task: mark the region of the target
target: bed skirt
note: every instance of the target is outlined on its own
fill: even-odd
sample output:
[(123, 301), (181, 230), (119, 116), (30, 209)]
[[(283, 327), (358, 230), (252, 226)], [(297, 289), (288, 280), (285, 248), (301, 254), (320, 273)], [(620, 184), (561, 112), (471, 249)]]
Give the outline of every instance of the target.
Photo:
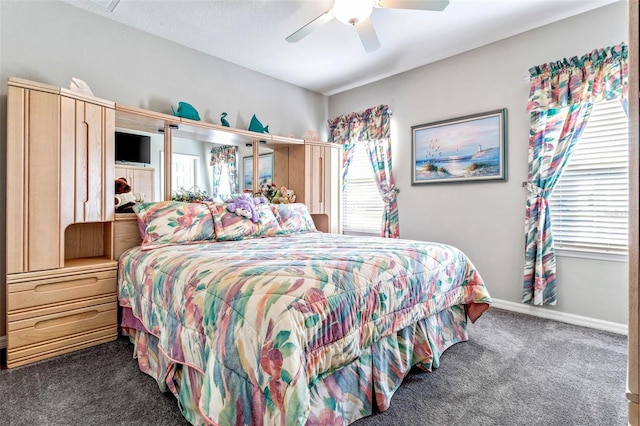
[[(360, 358), (310, 384), (310, 408), (306, 425), (345, 425), (372, 414), (376, 411), (385, 411), (389, 407), (392, 396), (412, 367), (417, 366), (427, 371), (438, 367), (441, 354), (453, 344), (467, 340), (467, 315), (465, 306), (453, 306), (381, 339), (366, 350)], [(171, 359), (159, 348), (157, 337), (151, 334), (132, 316), (129, 308), (123, 308), (122, 333), (129, 336), (134, 345), (134, 358), (137, 358), (140, 370), (154, 378), (162, 391), (171, 391), (177, 399), (182, 413), (187, 420), (194, 425), (213, 424), (198, 408), (203, 375), (200, 370), (192, 366), (180, 364)]]

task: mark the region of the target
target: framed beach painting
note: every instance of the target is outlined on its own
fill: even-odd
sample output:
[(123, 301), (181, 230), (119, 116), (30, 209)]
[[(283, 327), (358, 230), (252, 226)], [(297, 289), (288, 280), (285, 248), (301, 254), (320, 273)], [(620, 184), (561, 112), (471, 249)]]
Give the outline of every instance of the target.
[[(268, 184), (273, 182), (273, 153), (259, 154), (258, 175), (259, 183), (258, 187), (263, 184)], [(244, 192), (253, 193), (253, 156), (243, 157), (243, 186)]]
[(412, 126), (412, 185), (436, 183), (475, 182), (507, 179), (506, 164), (506, 149), (507, 109), (501, 109), (452, 119)]

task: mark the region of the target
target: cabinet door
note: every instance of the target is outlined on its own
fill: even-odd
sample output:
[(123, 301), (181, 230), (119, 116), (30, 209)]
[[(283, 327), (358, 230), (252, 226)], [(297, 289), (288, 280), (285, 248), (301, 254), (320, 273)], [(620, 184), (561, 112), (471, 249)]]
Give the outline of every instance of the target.
[(317, 227), (324, 232), (340, 233), (340, 214), (341, 184), (342, 178), (341, 174), (342, 146), (325, 143), (324, 145), (308, 145), (309, 169), (310, 173), (309, 188), (310, 199), (308, 205)]
[(114, 171), (115, 169), (115, 179), (121, 178), (125, 178), (130, 185), (132, 179), (131, 172), (131, 171), (128, 167), (120, 165), (116, 165)]
[(27, 264), (28, 247), (26, 241), (26, 224), (25, 211), (26, 197), (26, 158), (27, 134), (25, 125), (28, 121), (28, 90), (9, 86), (7, 97), (7, 166), (6, 187), (13, 189), (6, 192), (6, 270), (8, 274), (26, 271)]
[(115, 168), (115, 177), (117, 178), (124, 177), (131, 187), (134, 193), (141, 193), (146, 197), (144, 198), (145, 202), (155, 201), (154, 183), (155, 175), (155, 168), (130, 166), (116, 165)]
[[(74, 223), (109, 221), (113, 220), (114, 207), (113, 198), (114, 189), (113, 180), (115, 114), (112, 109), (87, 102), (62, 97), (63, 140), (63, 156), (68, 159), (73, 158), (73, 166), (64, 173), (74, 173), (75, 198), (73, 201)], [(72, 179), (64, 179), (70, 183)]]
[(134, 183), (132, 186), (133, 191), (137, 193), (141, 193), (145, 196), (144, 200), (148, 202), (150, 201), (154, 201), (154, 176), (155, 170), (148, 168), (137, 168), (132, 171), (132, 180)]
[(324, 147), (317, 145), (308, 145), (305, 147), (306, 151), (305, 162), (307, 173), (307, 181), (306, 190), (307, 198), (306, 202), (311, 214), (325, 214), (325, 151)]
[(329, 232), (334, 233), (342, 233), (341, 223), (342, 177), (342, 146), (334, 144), (326, 148), (325, 167), (325, 212), (329, 218)]
[(60, 164), (57, 160), (60, 152), (59, 133), (59, 96), (55, 94), (13, 87), (8, 88), (7, 171), (7, 213), (7, 273), (34, 271), (58, 268), (64, 261), (61, 250), (59, 198), (60, 200)]

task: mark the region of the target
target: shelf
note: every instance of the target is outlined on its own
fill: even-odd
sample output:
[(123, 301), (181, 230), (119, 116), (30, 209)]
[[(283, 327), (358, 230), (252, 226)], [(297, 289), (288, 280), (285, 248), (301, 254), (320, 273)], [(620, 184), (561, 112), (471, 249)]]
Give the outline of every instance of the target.
[(107, 257), (91, 257), (87, 258), (65, 259), (65, 264), (64, 268), (81, 268), (103, 266), (108, 267), (117, 266), (117, 262)]
[(116, 127), (153, 133), (161, 133), (167, 124), (172, 127), (172, 135), (179, 138), (190, 139), (206, 142), (221, 144), (240, 146), (258, 141), (264, 141), (265, 145), (271, 147), (279, 145), (302, 145), (307, 142), (302, 139), (262, 133), (236, 128), (228, 127), (206, 122), (193, 120), (122, 105), (116, 103)]
[(173, 136), (215, 143), (233, 145), (240, 145), (260, 140), (270, 141), (272, 137), (269, 133), (261, 133), (240, 129), (228, 127), (200, 121), (191, 120), (182, 118), (180, 126), (172, 132)]
[(164, 132), (165, 125), (179, 125), (180, 118), (170, 115), (126, 106), (116, 103), (116, 120), (115, 127), (152, 133), (160, 133)]

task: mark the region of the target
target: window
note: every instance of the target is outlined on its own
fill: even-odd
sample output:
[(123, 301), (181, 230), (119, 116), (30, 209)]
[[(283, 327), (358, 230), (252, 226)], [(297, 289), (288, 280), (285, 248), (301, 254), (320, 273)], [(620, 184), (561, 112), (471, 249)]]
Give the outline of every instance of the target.
[(366, 148), (366, 142), (355, 143), (355, 151), (348, 171), (347, 182), (343, 194), (343, 233), (352, 235), (365, 234), (380, 235), (382, 223), (382, 216), (384, 204), (380, 195)]
[[(172, 153), (172, 181), (171, 185), (172, 191), (182, 189), (187, 190), (191, 190), (197, 187), (196, 185), (198, 173), (198, 164), (200, 160), (200, 157), (186, 154)], [(164, 182), (164, 151), (161, 151), (160, 155), (161, 175), (161, 182)], [(161, 191), (164, 192), (164, 185), (162, 185)]]
[(595, 103), (591, 115), (570, 159), (550, 198), (551, 217), (555, 246), (559, 254), (625, 260), (628, 248), (628, 120), (619, 100)]
[(199, 157), (191, 155), (174, 153), (172, 155), (172, 188), (178, 189), (183, 188), (188, 190), (196, 187), (197, 175), (197, 169)]
[[(229, 164), (221, 164), (221, 173), (219, 183), (216, 188), (215, 180), (213, 180), (214, 193), (220, 195), (231, 195), (232, 193), (231, 189), (231, 185), (229, 169)], [(214, 173), (212, 167), (212, 174)]]

